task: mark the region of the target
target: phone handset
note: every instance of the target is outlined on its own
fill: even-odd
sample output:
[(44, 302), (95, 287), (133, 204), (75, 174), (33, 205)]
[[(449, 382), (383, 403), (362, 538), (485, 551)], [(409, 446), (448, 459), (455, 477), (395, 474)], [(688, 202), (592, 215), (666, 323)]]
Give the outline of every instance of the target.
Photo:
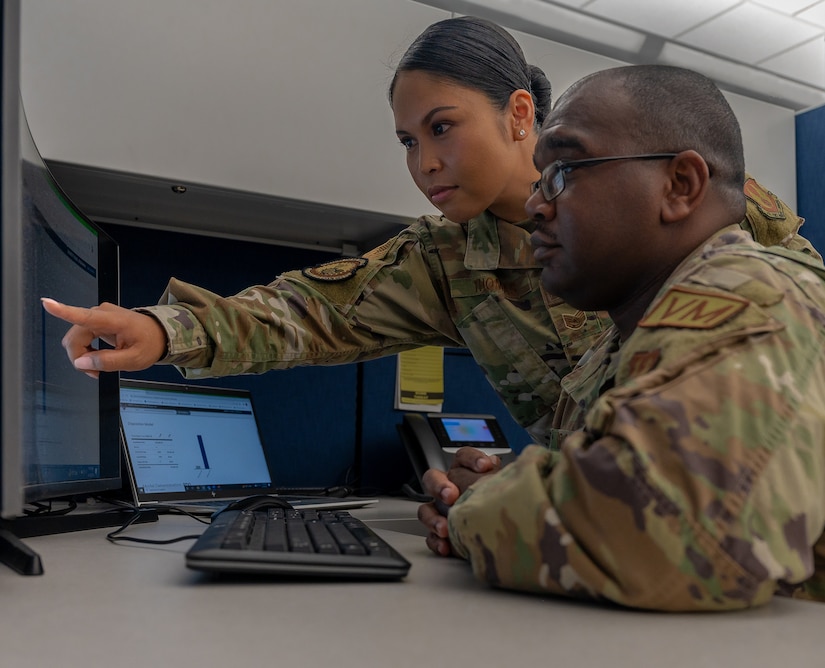
[(400, 437), (407, 451), (417, 478), (421, 481), (426, 470), (432, 468), (447, 471), (448, 465), (443, 450), (427, 420), (419, 413), (405, 413), (401, 424), (397, 425)]

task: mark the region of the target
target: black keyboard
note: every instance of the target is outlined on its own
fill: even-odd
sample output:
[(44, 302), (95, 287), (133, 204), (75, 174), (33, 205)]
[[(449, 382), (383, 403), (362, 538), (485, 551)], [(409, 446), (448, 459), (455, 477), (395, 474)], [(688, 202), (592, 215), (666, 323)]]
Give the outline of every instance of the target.
[(397, 579), (405, 577), (411, 564), (362, 521), (341, 510), (305, 510), (268, 507), (254, 510), (225, 510), (214, 516), (213, 521), (186, 554), (186, 565), (193, 569), (217, 572), (274, 575), (289, 575), (368, 579)]

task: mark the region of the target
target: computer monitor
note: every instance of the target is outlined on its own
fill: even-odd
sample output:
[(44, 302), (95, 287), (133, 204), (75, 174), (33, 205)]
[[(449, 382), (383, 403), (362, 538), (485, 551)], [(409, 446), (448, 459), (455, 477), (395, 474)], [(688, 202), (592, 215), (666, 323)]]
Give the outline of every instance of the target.
[(0, 482), (1, 513), (0, 528), (11, 534), (0, 546), (0, 561), (18, 563), (20, 544), (3, 551), (2, 545), (21, 537), (100, 526), (76, 514), (24, 514), (29, 503), (85, 497), (121, 487), (117, 374), (102, 374), (98, 381), (75, 371), (59, 344), (68, 326), (44, 312), (39, 300), (44, 295), (74, 305), (93, 306), (103, 301), (118, 303), (118, 245), (70, 202), (50, 173), (29, 132), (19, 91), (19, 0), (3, 0), (2, 157), (2, 263), (0, 343), (2, 432)]

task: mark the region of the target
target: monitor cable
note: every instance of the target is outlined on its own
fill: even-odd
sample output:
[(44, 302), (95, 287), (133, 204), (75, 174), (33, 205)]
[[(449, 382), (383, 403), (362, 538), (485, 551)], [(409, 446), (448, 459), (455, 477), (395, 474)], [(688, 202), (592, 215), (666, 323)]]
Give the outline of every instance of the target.
[[(120, 535), (141, 517), (142, 510), (138, 507), (131, 504), (121, 503), (122, 506), (133, 510), (134, 514), (121, 526), (117, 529), (107, 534), (106, 538), (109, 542), (116, 543), (121, 541), (155, 545), (165, 545), (188, 540), (194, 540), (199, 538), (201, 534), (189, 534), (167, 539), (149, 539)], [(181, 509), (171, 506), (160, 508), (170, 513), (176, 513), (186, 515), (204, 524), (209, 524), (210, 521)]]

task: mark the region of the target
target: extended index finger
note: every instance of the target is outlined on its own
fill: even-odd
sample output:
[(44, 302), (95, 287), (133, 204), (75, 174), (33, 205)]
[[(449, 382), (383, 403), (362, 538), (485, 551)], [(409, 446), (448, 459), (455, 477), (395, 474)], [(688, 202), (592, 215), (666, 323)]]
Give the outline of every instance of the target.
[(93, 310), (88, 308), (67, 305), (50, 298), (41, 298), (41, 302), (44, 308), (49, 314), (74, 325), (87, 326), (87, 324), (93, 316)]
[[(93, 350), (92, 343), (97, 338), (106, 339), (110, 327), (105, 324), (106, 316), (105, 312), (97, 309), (70, 306), (44, 297), (41, 301), (45, 310), (52, 315), (73, 325), (64, 336), (61, 342), (72, 364), (76, 365), (77, 360)], [(81, 368), (85, 371), (91, 371), (91, 368)]]

